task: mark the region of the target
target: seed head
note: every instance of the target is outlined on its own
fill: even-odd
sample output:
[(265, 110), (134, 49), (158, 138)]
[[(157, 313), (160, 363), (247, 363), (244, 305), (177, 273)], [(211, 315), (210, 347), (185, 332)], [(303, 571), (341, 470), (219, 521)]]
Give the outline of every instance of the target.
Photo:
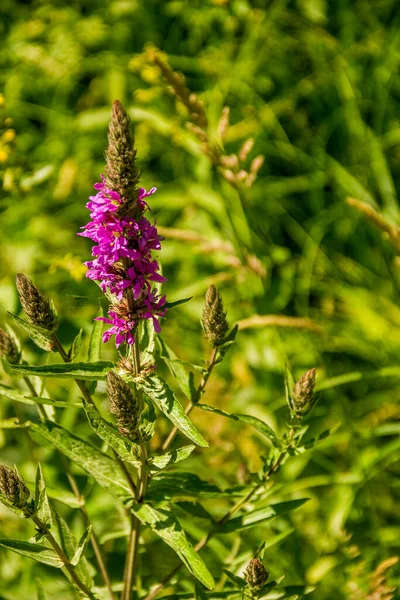
[(118, 193), (124, 202), (119, 210), (120, 214), (134, 216), (138, 198), (140, 173), (136, 165), (136, 150), (134, 147), (134, 139), (130, 125), (130, 119), (121, 103), (117, 100), (113, 103), (111, 119), (109, 124), (108, 141), (108, 146), (106, 152), (106, 183), (108, 188)]
[(27, 516), (29, 512), (29, 504), (30, 492), (22, 479), (19, 475), (16, 469), (12, 469), (4, 465), (0, 465), (0, 498), (1, 502), (10, 508), (25, 511)]
[(269, 573), (261, 561), (257, 558), (253, 558), (249, 563), (244, 574), (245, 579), (252, 592), (256, 592), (260, 590), (267, 582), (269, 577)]
[(29, 322), (34, 325), (38, 326), (48, 331), (53, 332), (57, 329), (58, 325), (57, 313), (51, 301), (41, 294), (37, 287), (33, 283), (30, 279), (20, 272), (16, 277), (16, 285), (19, 295), (21, 304)]
[(21, 352), (19, 347), (14, 337), (9, 334), (0, 328), (0, 358), (5, 358), (9, 363), (14, 364), (19, 364), (21, 357)]
[(312, 368), (303, 374), (302, 377), (298, 380), (293, 389), (292, 396), (292, 409), (297, 416), (302, 416), (308, 413), (313, 407), (316, 401), (314, 393), (316, 374), (315, 368)]
[(131, 439), (135, 439), (139, 423), (139, 417), (140, 405), (129, 385), (118, 375), (114, 372), (110, 371), (107, 376), (107, 391), (111, 405), (110, 410), (116, 416), (118, 428), (121, 434)]
[(206, 337), (212, 346), (216, 347), (222, 344), (229, 329), (229, 324), (226, 317), (226, 312), (224, 309), (222, 298), (220, 294), (214, 285), (210, 285), (206, 293), (205, 306), (203, 312), (203, 319), (202, 319), (204, 330)]

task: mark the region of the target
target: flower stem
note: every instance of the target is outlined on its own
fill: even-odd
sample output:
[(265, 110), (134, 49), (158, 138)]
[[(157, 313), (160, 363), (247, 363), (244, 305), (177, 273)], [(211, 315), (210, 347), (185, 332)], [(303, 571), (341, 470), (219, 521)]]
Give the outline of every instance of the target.
[[(207, 545), (208, 543), (240, 509), (248, 503), (253, 497), (265, 484), (270, 478), (277, 471), (288, 452), (293, 439), (294, 429), (291, 428), (288, 439), (290, 445), (282, 450), (275, 462), (271, 465), (262, 482), (256, 484), (245, 497), (241, 499), (225, 514), (223, 518), (219, 520), (206, 536), (205, 536), (198, 542), (194, 548), (196, 552), (197, 552)], [(158, 594), (179, 571), (182, 567), (184, 563), (180, 563), (176, 568), (167, 575), (161, 583), (156, 586), (156, 588), (146, 596), (144, 600), (153, 600)]]
[[(218, 352), (218, 348), (214, 347), (211, 353), (207, 369), (191, 401), (187, 405), (185, 410), (185, 414), (189, 415), (193, 409), (195, 405), (199, 402), (202, 395), (204, 391), (209, 378), (216, 363), (217, 356)], [(169, 448), (173, 441), (179, 431), (177, 427), (174, 427), (171, 431), (164, 443), (161, 450), (165, 451)]]
[(40, 531), (41, 530), (52, 547), (59, 557), (70, 576), (73, 583), (91, 600), (96, 600), (96, 596), (91, 591), (82, 581), (77, 574), (74, 567), (71, 563), (64, 551), (51, 533), (47, 525), (40, 520), (35, 514), (31, 514), (31, 518)]
[[(140, 522), (136, 517), (132, 515), (131, 520), (131, 527), (124, 572), (124, 585), (121, 600), (131, 600), (132, 590), (135, 583), (135, 570), (139, 545), (140, 531)], [(147, 485), (147, 472), (145, 467), (147, 460), (147, 450), (145, 442), (140, 437), (142, 464), (138, 470), (138, 474), (135, 498), (137, 504), (143, 503)], [(134, 371), (134, 376), (137, 377), (141, 371), (139, 340), (139, 333), (136, 329), (135, 336), (135, 341), (132, 354)], [(140, 403), (140, 413), (143, 408), (143, 400), (140, 390), (137, 391)]]

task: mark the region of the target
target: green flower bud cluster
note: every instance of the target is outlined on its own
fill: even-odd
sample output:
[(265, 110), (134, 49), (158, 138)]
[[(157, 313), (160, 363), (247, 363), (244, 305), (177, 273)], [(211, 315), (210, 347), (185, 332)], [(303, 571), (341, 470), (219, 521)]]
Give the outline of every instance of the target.
[(229, 328), (229, 324), (226, 317), (226, 312), (224, 309), (222, 298), (220, 294), (214, 285), (210, 285), (207, 291), (205, 304), (202, 321), (205, 334), (207, 339), (213, 347), (218, 347), (223, 343)]
[(110, 411), (116, 416), (118, 428), (121, 434), (130, 439), (135, 439), (139, 423), (140, 413), (140, 404), (129, 385), (118, 375), (114, 371), (109, 371), (107, 378), (107, 392), (110, 402)]

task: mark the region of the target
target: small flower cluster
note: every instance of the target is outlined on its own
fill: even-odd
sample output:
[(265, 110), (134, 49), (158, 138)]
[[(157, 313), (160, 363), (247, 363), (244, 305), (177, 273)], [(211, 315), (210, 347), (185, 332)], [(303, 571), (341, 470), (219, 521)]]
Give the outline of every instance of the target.
[(108, 341), (112, 335), (116, 335), (116, 347), (125, 342), (131, 345), (135, 342), (133, 332), (136, 328), (138, 319), (153, 319), (155, 331), (160, 332), (160, 326), (157, 317), (164, 316), (166, 300), (164, 296), (160, 298), (151, 283), (166, 281), (164, 277), (158, 273), (159, 265), (151, 256), (152, 251), (161, 249), (161, 238), (158, 234), (156, 226), (151, 224), (143, 215), (148, 206), (144, 199), (156, 192), (156, 187), (147, 192), (144, 188), (139, 188), (134, 217), (124, 215), (124, 202), (119, 193), (108, 188), (104, 175), (101, 182), (94, 185), (97, 192), (87, 204), (91, 220), (78, 235), (90, 238), (97, 244), (91, 249), (94, 259), (85, 263), (88, 268), (87, 277), (100, 282), (100, 286), (104, 293), (112, 296), (113, 302), (109, 311), (109, 318), (99, 318), (112, 326), (103, 334), (103, 342)]

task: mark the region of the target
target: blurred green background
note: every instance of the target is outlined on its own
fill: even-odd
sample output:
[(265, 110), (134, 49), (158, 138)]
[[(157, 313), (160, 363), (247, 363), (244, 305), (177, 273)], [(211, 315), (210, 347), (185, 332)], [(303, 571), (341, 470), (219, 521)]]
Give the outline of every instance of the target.
[[(254, 414), (283, 430), (286, 416), (283, 383), (284, 364), (289, 362), (296, 376), (315, 365), (322, 397), (311, 419), (310, 435), (340, 424), (336, 433), (312, 451), (287, 463), (270, 494), (272, 501), (306, 497), (312, 499), (291, 516), (243, 534), (242, 544), (233, 535), (220, 538), (213, 550), (237, 572), (262, 542), (267, 541), (266, 561), (274, 577), (284, 574), (287, 585), (307, 585), (314, 600), (367, 599), (371, 574), (383, 559), (398, 555), (400, 534), (398, 511), (400, 500), (399, 380), (400, 374), (400, 262), (389, 240), (344, 200), (350, 195), (375, 207), (391, 225), (399, 224), (400, 134), (400, 12), (397, 0), (206, 0), (32, 1), (2, 0), (0, 7), (0, 129), (0, 322), (7, 322), (7, 311), (19, 312), (13, 280), (19, 270), (32, 277), (40, 289), (53, 297), (62, 319), (60, 337), (67, 346), (82, 326), (87, 337), (100, 300), (97, 286), (86, 278), (82, 262), (90, 257), (90, 243), (75, 234), (88, 219), (85, 203), (103, 170), (108, 120), (113, 99), (122, 100), (134, 123), (143, 186), (159, 188), (151, 200), (153, 214), (166, 238), (160, 258), (168, 281), (163, 288), (170, 301), (193, 295), (193, 300), (171, 312), (163, 324), (163, 335), (179, 357), (197, 363), (209, 353), (202, 339), (200, 319), (205, 289), (213, 282), (221, 290), (231, 323), (246, 319), (235, 345), (210, 382), (205, 401), (226, 410)], [(188, 87), (203, 100), (214, 139), (223, 106), (230, 106), (230, 124), (225, 141), (225, 152), (235, 154), (250, 136), (255, 142), (247, 163), (259, 155), (266, 157), (254, 185), (240, 194), (214, 168), (195, 135), (186, 128), (187, 115), (144, 52), (150, 42), (168, 54), (171, 67), (185, 74)], [(267, 450), (262, 439), (251, 430), (213, 415), (194, 413), (193, 419), (212, 445), (208, 451), (197, 451), (186, 467), (226, 488), (257, 470)], [(49, 568), (0, 552), (0, 597), (6, 600), (25, 600), (35, 589), (34, 577), (41, 577), (49, 590), (49, 599), (74, 597)], [(96, 490), (90, 497), (89, 510), (110, 551), (113, 578), (118, 581), (125, 540), (112, 536), (122, 525), (106, 518), (114, 501)], [(28, 481), (32, 481), (35, 460), (50, 456), (11, 431), (2, 431), (0, 439), (2, 461), (18, 464)], [(144, 568), (145, 586), (160, 580), (176, 562), (152, 537)], [(60, 422), (89, 437), (88, 427), (76, 409), (59, 410)], [(24, 525), (0, 507), (0, 535), (20, 536)], [(74, 386), (49, 380), (48, 391), (55, 399), (76, 395)], [(47, 357), (27, 339), (25, 357), (33, 364), (42, 364)], [(55, 457), (43, 464), (47, 480), (62, 485)], [(15, 408), (6, 400), (0, 405), (0, 417), (13, 416)], [(392, 586), (400, 583), (396, 566), (389, 575)], [(104, 357), (116, 357), (111, 343), (104, 348)], [(68, 514), (81, 528), (77, 510)], [(254, 315), (279, 315), (258, 322)], [(158, 442), (169, 427), (163, 421)], [(183, 577), (180, 589), (192, 589)], [(217, 513), (228, 506), (218, 500)], [(205, 551), (205, 559), (212, 562), (212, 551)]]

